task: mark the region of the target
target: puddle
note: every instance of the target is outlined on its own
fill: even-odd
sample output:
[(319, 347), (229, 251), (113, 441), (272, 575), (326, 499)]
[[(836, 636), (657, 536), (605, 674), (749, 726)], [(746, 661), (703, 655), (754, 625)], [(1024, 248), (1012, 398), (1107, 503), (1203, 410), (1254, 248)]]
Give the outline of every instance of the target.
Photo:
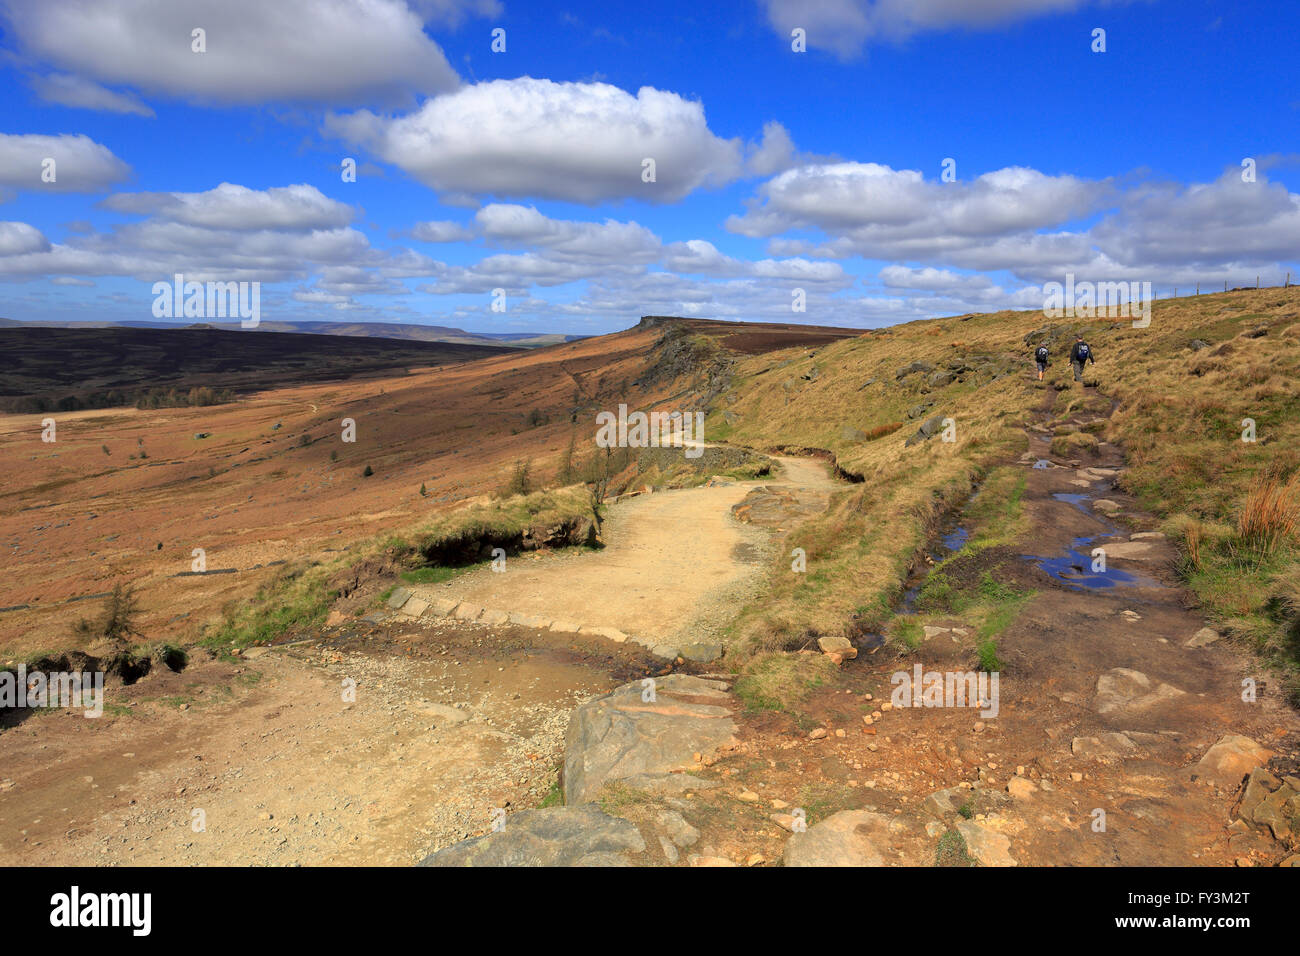
[(1125, 537), (1118, 528), (1093, 510), (1089, 503), (1097, 498), (1094, 494), (1076, 493), (1055, 493), (1051, 496), (1056, 500), (1072, 505), (1105, 528), (1103, 534), (1073, 538), (1066, 555), (1055, 557), (1021, 554), (1021, 559), (1031, 563), (1049, 575), (1077, 590), (1107, 589), (1118, 586), (1143, 587), (1158, 587), (1159, 583), (1142, 575), (1108, 566), (1106, 572), (1092, 571), (1093, 559), (1091, 552), (1098, 541), (1105, 538)]
[(1083, 502), (1092, 500), (1094, 496), (1088, 494), (1072, 493), (1053, 493), (1053, 498), (1073, 505), (1090, 516), (1097, 517), (1090, 508), (1084, 508)]
[(969, 538), (969, 529), (959, 526), (951, 532), (941, 537), (942, 546), (950, 553), (960, 550)]
[[(1122, 570), (1108, 565), (1105, 571), (1094, 571), (1092, 552), (1095, 542), (1114, 535), (1104, 534), (1073, 539), (1067, 554), (1059, 557), (1048, 557), (1036, 555), (1020, 555), (1021, 559), (1031, 563), (1052, 577), (1077, 590), (1107, 589), (1118, 586), (1141, 587), (1159, 587), (1159, 583), (1142, 575)], [(1105, 544), (1095, 545), (1104, 548)]]
[(915, 613), (915, 600), (934, 566), (961, 549), (969, 539), (970, 533), (969, 528), (956, 524), (962, 514), (960, 512), (951, 519), (951, 526), (945, 531), (942, 527), (934, 547), (926, 551), (934, 565), (926, 565), (907, 581), (900, 605), (895, 609), (895, 613), (909, 615)]
[(1039, 470), (1045, 470), (1050, 468), (1054, 465), (1049, 459), (1038, 459), (1033, 466), (1034, 469)]

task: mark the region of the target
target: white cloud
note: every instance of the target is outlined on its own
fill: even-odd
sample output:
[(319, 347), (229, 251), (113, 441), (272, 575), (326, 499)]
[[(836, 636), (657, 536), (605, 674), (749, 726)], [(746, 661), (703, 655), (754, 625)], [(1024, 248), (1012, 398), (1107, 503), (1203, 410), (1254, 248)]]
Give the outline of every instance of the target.
[(787, 40), (793, 28), (804, 28), (809, 47), (831, 50), (843, 59), (860, 52), (865, 43), (881, 41), (897, 41), (922, 32), (964, 28), (980, 29), (1048, 14), (1072, 11), (1085, 5), (1088, 0), (760, 0), (772, 27)]
[(282, 229), (329, 229), (348, 225), (356, 215), (352, 206), (327, 198), (314, 186), (302, 184), (258, 190), (228, 183), (222, 183), (213, 189), (200, 193), (123, 193), (108, 197), (102, 204), (106, 208), (121, 212), (159, 216), (173, 222), (212, 228), (241, 230)]
[(601, 223), (554, 219), (545, 216), (535, 208), (511, 204), (490, 204), (476, 212), (475, 223), (478, 233), (491, 244), (506, 247), (536, 246), (544, 248), (548, 256), (555, 259), (574, 261), (618, 260), (627, 263), (647, 263), (659, 258), (660, 240), (652, 231), (634, 222), (624, 222), (608, 219)]
[(74, 234), (64, 243), (52, 243), (26, 223), (0, 224), (0, 276), (19, 281), (56, 275), (58, 284), (82, 284), (84, 276), (122, 276), (150, 283), (179, 272), (194, 280), (281, 282), (317, 276), (320, 292), (345, 298), (362, 293), (402, 294), (408, 291), (399, 278), (432, 274), (440, 264), (411, 250), (386, 251), (373, 248), (364, 234), (344, 224), (353, 216), (352, 207), (329, 199), (310, 186), (277, 187), (260, 191), (228, 183), (204, 193), (144, 193), (115, 195), (103, 204), (110, 209), (144, 214), (147, 218), (105, 230)]
[[(419, 111), (396, 118), (381, 117), (369, 111), (327, 118), (327, 130), (363, 147), (439, 192), (507, 197), (531, 196), (593, 204), (606, 200), (634, 198), (660, 202), (676, 201), (701, 186), (725, 184), (743, 173), (741, 141), (719, 139), (708, 128), (702, 104), (650, 87), (642, 87), (635, 96), (606, 83), (563, 83), (524, 77), (476, 84), (426, 101)], [(656, 182), (642, 182), (643, 159), (654, 159)]]
[(846, 162), (802, 166), (782, 173), (764, 184), (744, 215), (729, 218), (727, 228), (750, 237), (769, 236), (794, 229), (815, 228), (848, 238), (855, 252), (866, 256), (883, 251), (888, 259), (900, 243), (929, 243), (938, 248), (954, 237), (963, 242), (1055, 225), (1092, 212), (1110, 195), (1110, 183), (1082, 180), (1072, 176), (1049, 176), (1032, 169), (1011, 167), (982, 175), (971, 181), (947, 183), (927, 179), (917, 170), (897, 170), (875, 163)]
[(0, 222), (0, 256), (14, 256), (47, 251), (50, 247), (50, 243), (40, 231), (27, 223), (12, 221)]
[[(434, 93), (455, 88), (460, 81), (438, 46), (423, 31), (422, 16), (401, 0), (265, 0), (99, 0), (93, 4), (75, 0), (0, 0), (11, 32), (25, 57), (91, 83), (128, 87), (148, 94), (218, 103), (306, 102), (329, 103), (404, 102), (413, 93)], [(497, 5), (429, 0), (418, 5), (425, 14), (447, 20)], [(191, 31), (197, 27), (206, 30), (206, 53), (192, 52)]]
[(896, 264), (882, 268), (877, 275), (887, 287), (912, 290), (919, 289), (934, 291), (982, 291), (992, 287), (993, 283), (986, 275), (963, 275), (946, 270), (929, 267), (918, 269), (911, 269)]
[(45, 101), (71, 107), (106, 112), (141, 115), (147, 117), (155, 116), (154, 111), (133, 95), (110, 90), (92, 81), (70, 74), (56, 73), (45, 76), (31, 77), (31, 84), (36, 93)]
[[(0, 185), (36, 191), (63, 192), (98, 192), (126, 179), (130, 173), (130, 167), (104, 146), (83, 135), (0, 134)], [(42, 176), (48, 159), (53, 159), (54, 182), (44, 182)]]
[(435, 243), (445, 243), (462, 241), (471, 237), (470, 233), (458, 223), (447, 221), (428, 221), (418, 223), (413, 227), (410, 234), (412, 238), (421, 241)]

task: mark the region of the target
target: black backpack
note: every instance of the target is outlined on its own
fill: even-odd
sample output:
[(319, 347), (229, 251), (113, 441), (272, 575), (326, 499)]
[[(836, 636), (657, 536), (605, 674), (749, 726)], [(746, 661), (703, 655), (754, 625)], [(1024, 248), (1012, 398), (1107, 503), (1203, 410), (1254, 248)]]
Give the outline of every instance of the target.
[(1036, 360), (1040, 362), (1047, 362), (1049, 351), (1046, 346), (1039, 346), (1036, 352)]
[(1077, 356), (1080, 361), (1085, 361), (1089, 359), (1090, 355), (1090, 350), (1088, 345), (1084, 343), (1079, 343), (1077, 350)]

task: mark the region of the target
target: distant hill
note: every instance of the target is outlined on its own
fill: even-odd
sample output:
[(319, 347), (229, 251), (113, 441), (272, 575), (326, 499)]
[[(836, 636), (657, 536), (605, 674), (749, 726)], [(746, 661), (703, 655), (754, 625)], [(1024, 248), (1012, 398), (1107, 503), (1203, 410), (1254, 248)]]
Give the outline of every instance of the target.
[(0, 366), (0, 410), (25, 412), (133, 405), (147, 393), (209, 388), (222, 394), (236, 394), (306, 383), (404, 374), (409, 368), (442, 365), (510, 354), (519, 350), (506, 343), (481, 344), (434, 341), (397, 341), (381, 337), (353, 337), (270, 331), (257, 335), (225, 328), (62, 327), (26, 325), (0, 320), (0, 352), (6, 359)]
[[(296, 322), (263, 320), (255, 331), (388, 339), (407, 341), (481, 345), (487, 347), (535, 348), (579, 340), (586, 336), (528, 333), (473, 333), (454, 327), (408, 323), (302, 321)], [(202, 322), (183, 325), (173, 322), (130, 320), (118, 322), (101, 321), (27, 322), (0, 317), (0, 328), (62, 328), (75, 329), (110, 328), (243, 330), (237, 321), (221, 322)]]

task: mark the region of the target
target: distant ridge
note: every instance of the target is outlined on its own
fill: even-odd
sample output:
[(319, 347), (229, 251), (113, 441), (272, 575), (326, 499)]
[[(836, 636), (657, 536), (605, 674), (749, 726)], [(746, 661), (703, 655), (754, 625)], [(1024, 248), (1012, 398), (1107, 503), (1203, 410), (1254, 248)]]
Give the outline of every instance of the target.
[[(414, 324), (369, 322), (271, 321), (263, 320), (254, 331), (391, 339), (400, 341), (479, 345), (489, 347), (534, 348), (574, 341), (588, 337), (555, 333), (476, 333), (453, 327)], [(239, 330), (241, 326), (237, 320), (226, 322), (202, 322), (183, 325), (173, 322), (131, 320), (118, 322), (89, 320), (81, 321), (27, 322), (0, 317), (0, 328), (64, 328), (68, 329), (121, 328), (187, 330)]]

